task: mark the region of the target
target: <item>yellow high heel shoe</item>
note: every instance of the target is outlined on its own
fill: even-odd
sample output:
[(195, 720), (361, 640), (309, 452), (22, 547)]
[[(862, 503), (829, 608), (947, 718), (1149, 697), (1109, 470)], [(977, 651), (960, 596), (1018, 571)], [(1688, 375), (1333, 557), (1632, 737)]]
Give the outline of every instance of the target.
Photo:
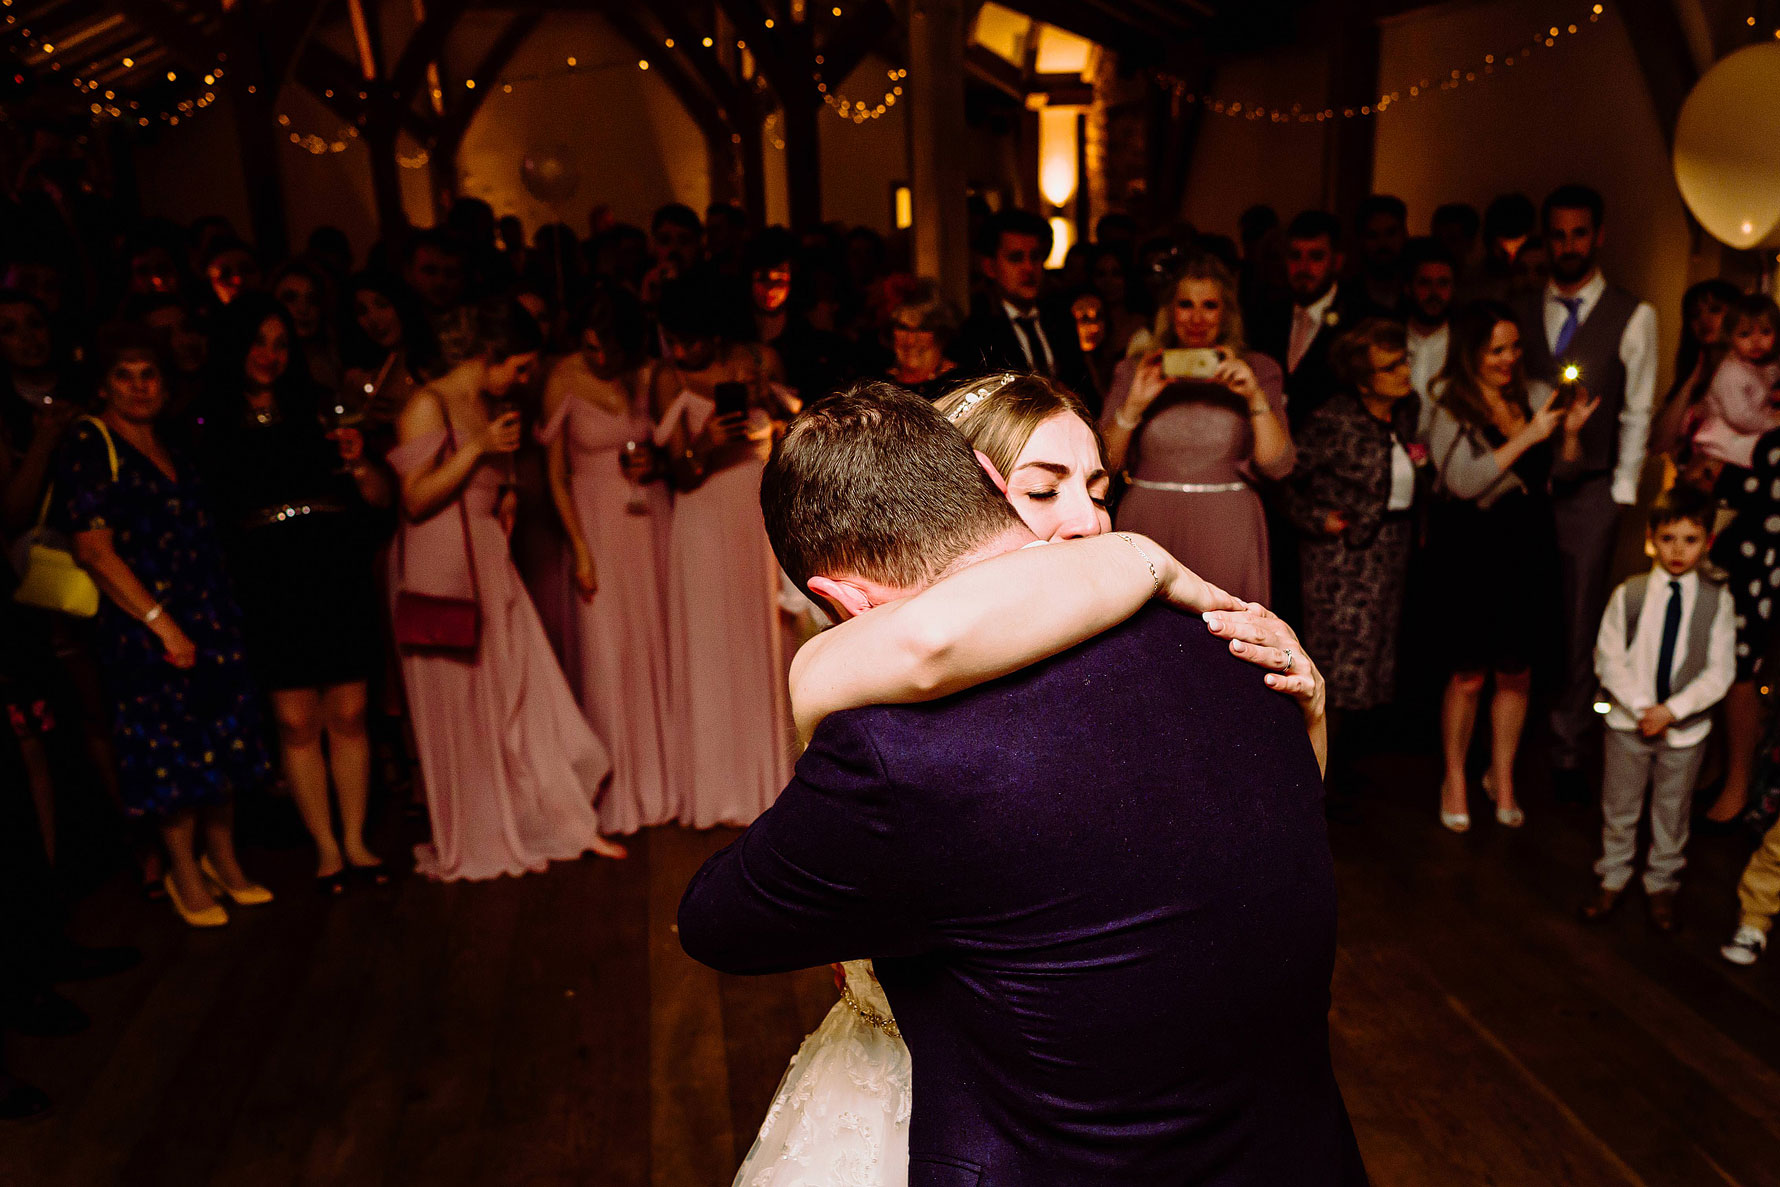
[(226, 925), (229, 920), (226, 910), (218, 903), (213, 903), (209, 908), (195, 912), (187, 908), (180, 896), (172, 874), (168, 873), (163, 877), (162, 884), (169, 900), (182, 920), (188, 925), (195, 928), (212, 928)]
[(214, 866), (206, 855), (200, 859), (200, 869), (210, 885), (214, 893), (227, 896), (239, 906), (253, 906), (262, 905), (272, 902), (274, 897), (271, 891), (260, 885), (252, 883), (241, 889), (234, 889), (224, 884)]

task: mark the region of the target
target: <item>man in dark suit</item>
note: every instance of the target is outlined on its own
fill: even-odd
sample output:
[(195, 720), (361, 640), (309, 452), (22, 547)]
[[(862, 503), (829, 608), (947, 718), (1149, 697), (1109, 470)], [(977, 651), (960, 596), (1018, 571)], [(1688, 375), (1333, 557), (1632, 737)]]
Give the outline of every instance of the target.
[[(913, 1060), (909, 1187), (1142, 1184), (1304, 1185), (1366, 1182), (1332, 1068), (1326, 1026), (1335, 938), (1334, 888), (1317, 767), (1297, 711), (1192, 617), (1153, 606), (1089, 643), (992, 683), (931, 703), (848, 710), (825, 719), (776, 805), (697, 874), (679, 909), (680, 940), (692, 956), (727, 973), (769, 973), (871, 956)], [(770, 537), (787, 572), (844, 619), (908, 596), (957, 569), (1034, 541), (978, 466), (964, 438), (923, 400), (884, 384), (865, 384), (815, 404), (794, 422), (768, 464), (761, 495)]]
[(1328, 358), (1333, 341), (1356, 321), (1354, 305), (1338, 281), (1345, 260), (1340, 247), (1340, 224), (1332, 214), (1313, 210), (1298, 214), (1287, 227), (1285, 253), (1290, 304), (1273, 308), (1254, 328), (1253, 346), (1277, 360), (1286, 371), (1287, 414), (1294, 431), (1336, 391), (1337, 383)]
[(954, 356), (968, 372), (1011, 371), (1039, 374), (1055, 380), (1085, 400), (1097, 415), (1099, 411), (1098, 391), (1080, 347), (1074, 320), (1068, 309), (1043, 309), (1039, 300), (1046, 262), (1054, 244), (1050, 225), (1033, 213), (1015, 209), (1001, 212), (986, 220), (977, 249), (980, 265), (991, 286), (991, 294), (967, 319), (953, 348)]
[[(1359, 321), (1355, 298), (1338, 282), (1345, 262), (1340, 246), (1341, 223), (1330, 213), (1313, 210), (1300, 213), (1288, 225), (1285, 235), (1285, 265), (1290, 301), (1267, 312), (1252, 328), (1252, 346), (1278, 361), (1284, 370), (1288, 425), (1296, 437), (1310, 415), (1338, 391), (1338, 381), (1329, 358), (1334, 340)], [(1302, 623), (1301, 576), (1296, 529), (1277, 490), (1266, 489), (1273, 595), (1269, 608), (1290, 623)]]

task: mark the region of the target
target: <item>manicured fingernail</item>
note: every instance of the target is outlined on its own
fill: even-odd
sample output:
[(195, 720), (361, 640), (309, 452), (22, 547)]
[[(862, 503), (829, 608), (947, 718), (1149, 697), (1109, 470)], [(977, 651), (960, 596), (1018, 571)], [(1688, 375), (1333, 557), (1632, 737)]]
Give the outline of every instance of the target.
[(1215, 613), (1209, 612), (1205, 612), (1202, 616), (1203, 620), (1211, 630), (1218, 630), (1221, 626), (1221, 620)]

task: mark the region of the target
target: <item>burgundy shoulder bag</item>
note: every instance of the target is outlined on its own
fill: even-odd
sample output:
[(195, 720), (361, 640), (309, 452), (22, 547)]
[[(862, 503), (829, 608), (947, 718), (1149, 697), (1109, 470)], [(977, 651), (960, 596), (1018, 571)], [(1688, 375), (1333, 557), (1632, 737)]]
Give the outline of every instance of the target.
[[(393, 615), (394, 640), (403, 654), (439, 655), (474, 660), (479, 650), (481, 628), (480, 597), (464, 491), (460, 490), (456, 496), (471, 587), (469, 598), (423, 594), (406, 588), (406, 524), (397, 536), (398, 584)], [(440, 447), (442, 458), (448, 445), (455, 453), (455, 437), (449, 423), (449, 411), (442, 408), (447, 421), (447, 444)]]

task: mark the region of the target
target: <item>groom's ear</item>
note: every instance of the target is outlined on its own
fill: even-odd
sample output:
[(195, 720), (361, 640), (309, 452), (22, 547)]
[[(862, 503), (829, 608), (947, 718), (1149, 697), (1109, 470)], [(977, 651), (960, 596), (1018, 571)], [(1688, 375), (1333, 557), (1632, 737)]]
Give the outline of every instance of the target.
[(852, 581), (821, 576), (811, 576), (808, 582), (810, 592), (828, 601), (843, 619), (856, 617), (871, 609), (874, 604), (867, 592)]
[(993, 462), (980, 450), (974, 450), (975, 455), (980, 465), (990, 478), (999, 491), (1005, 496), (1008, 489), (1007, 482)]

